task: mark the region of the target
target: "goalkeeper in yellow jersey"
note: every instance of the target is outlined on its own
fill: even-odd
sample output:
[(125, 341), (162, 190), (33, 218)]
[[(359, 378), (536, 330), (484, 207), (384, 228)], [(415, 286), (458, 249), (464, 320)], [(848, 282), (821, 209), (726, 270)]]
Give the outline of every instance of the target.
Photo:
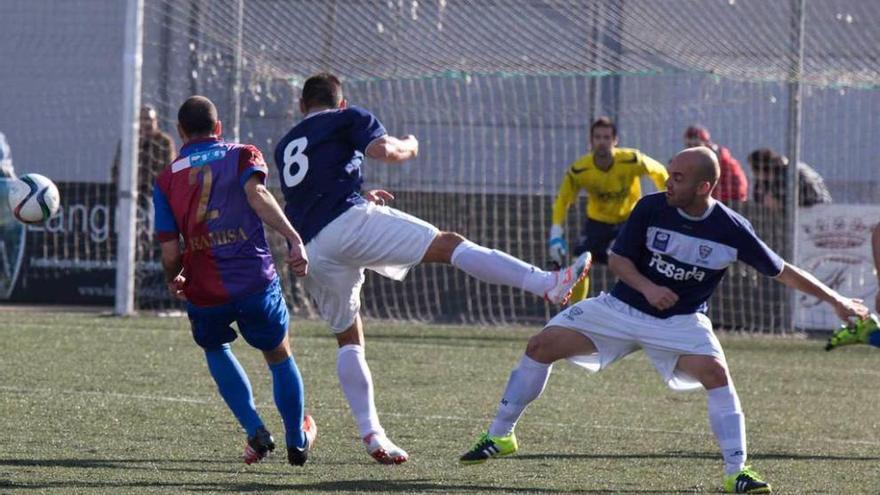
[[(607, 264), (608, 251), (618, 232), (641, 196), (640, 176), (649, 175), (659, 191), (664, 190), (668, 174), (663, 164), (634, 149), (616, 147), (618, 143), (616, 124), (609, 117), (600, 117), (590, 125), (590, 139), (591, 151), (575, 160), (566, 171), (553, 207), (549, 244), (550, 259), (564, 267), (567, 247), (562, 226), (568, 210), (582, 189), (587, 191), (588, 202), (583, 233), (574, 250), (575, 255), (590, 251), (594, 263)], [(586, 297), (590, 280), (586, 278), (575, 287), (570, 300), (574, 303)]]

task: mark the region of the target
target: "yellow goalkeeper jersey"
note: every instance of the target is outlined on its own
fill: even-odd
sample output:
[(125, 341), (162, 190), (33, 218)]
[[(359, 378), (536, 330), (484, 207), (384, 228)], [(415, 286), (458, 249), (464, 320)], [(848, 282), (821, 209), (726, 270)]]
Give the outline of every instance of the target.
[(640, 177), (646, 174), (650, 176), (658, 190), (665, 190), (665, 183), (668, 177), (667, 169), (660, 163), (635, 149), (625, 148), (614, 148), (612, 153), (613, 161), (611, 167), (606, 171), (600, 170), (595, 164), (592, 151), (574, 161), (566, 172), (553, 208), (551, 223), (562, 226), (568, 209), (575, 200), (582, 189), (587, 190), (588, 202), (586, 214), (588, 218), (605, 223), (615, 224), (623, 222), (628, 218), (636, 203), (641, 197)]

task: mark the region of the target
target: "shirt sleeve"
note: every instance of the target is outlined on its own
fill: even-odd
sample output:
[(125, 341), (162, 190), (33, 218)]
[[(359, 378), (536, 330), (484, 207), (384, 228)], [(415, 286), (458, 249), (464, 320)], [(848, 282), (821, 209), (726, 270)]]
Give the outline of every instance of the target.
[(767, 276), (774, 277), (778, 276), (782, 271), (784, 267), (784, 260), (761, 240), (755, 233), (751, 224), (744, 220), (739, 230), (737, 237), (739, 244), (737, 248), (737, 259), (753, 267), (760, 273)]
[(161, 242), (165, 242), (179, 239), (179, 231), (169, 202), (165, 194), (162, 190), (157, 180), (154, 184), (153, 191), (153, 200), (156, 238)]
[(366, 110), (356, 107), (350, 107), (351, 123), (349, 127), (349, 138), (354, 148), (360, 152), (365, 153), (366, 149), (373, 141), (386, 135), (387, 133), (386, 129), (376, 117)]
[(252, 145), (246, 145), (240, 149), (238, 166), (239, 180), (242, 188), (253, 174), (259, 174), (262, 183), (265, 184), (268, 174), (268, 167), (259, 149)]
[[(562, 225), (567, 215), (568, 210), (577, 197), (580, 190), (576, 183), (575, 178), (571, 170), (567, 170), (564, 176), (556, 199), (552, 209), (552, 225)], [(575, 162), (572, 167), (577, 163)]]
[(612, 247), (612, 252), (625, 257), (633, 261), (638, 260), (645, 249), (647, 232), (652, 207), (648, 204), (651, 196), (645, 196), (637, 203), (629, 217), (622, 227)]
[(639, 162), (642, 168), (644, 174), (649, 175), (657, 190), (658, 191), (666, 191), (666, 182), (668, 178), (668, 173), (665, 166), (661, 163), (648, 156), (643, 153), (639, 152)]

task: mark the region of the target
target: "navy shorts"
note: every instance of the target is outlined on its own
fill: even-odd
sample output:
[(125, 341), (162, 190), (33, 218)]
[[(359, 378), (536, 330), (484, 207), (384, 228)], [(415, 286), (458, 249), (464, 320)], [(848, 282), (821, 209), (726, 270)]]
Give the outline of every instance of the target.
[(237, 335), (230, 325), (235, 321), (246, 342), (260, 350), (267, 351), (274, 349), (281, 343), (288, 329), (289, 315), (277, 276), (263, 291), (240, 298), (224, 305), (211, 307), (199, 307), (191, 304), (187, 305), (193, 338), (198, 345), (205, 349), (217, 348), (236, 339)]
[(614, 224), (610, 224), (590, 219), (587, 219), (581, 236), (573, 253), (576, 256), (588, 251), (592, 254), (593, 263), (607, 264), (608, 258), (608, 252), (624, 223)]

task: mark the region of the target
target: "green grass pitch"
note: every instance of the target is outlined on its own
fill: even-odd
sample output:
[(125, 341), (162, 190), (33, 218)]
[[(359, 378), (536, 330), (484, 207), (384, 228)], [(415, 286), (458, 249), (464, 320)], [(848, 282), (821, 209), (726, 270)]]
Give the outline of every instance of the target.
[[(119, 319), (86, 314), (2, 311), (0, 329), (0, 494), (63, 493), (282, 493), (501, 494), (712, 493), (720, 491), (722, 462), (707, 422), (704, 394), (669, 392), (640, 352), (596, 376), (566, 363), (557, 363), (543, 397), (527, 411), (518, 428), (519, 454), (482, 465), (461, 467), (456, 459), (488, 425), (509, 373), (535, 328), (449, 327), (367, 321), (367, 356), (375, 380), (379, 414), (390, 436), (411, 454), (411, 461), (401, 466), (378, 466), (366, 455), (335, 377), (335, 339), (316, 322), (294, 322), (294, 350), (306, 384), (307, 406), (320, 427), (317, 442), (308, 466), (294, 469), (278, 454), (257, 465), (245, 466), (240, 459), (245, 438), (216, 392), (199, 349), (191, 342), (186, 319), (145, 317)], [(746, 414), (751, 464), (781, 493), (880, 493), (880, 351), (863, 346), (823, 352), (821, 342), (799, 339), (721, 335)], [(239, 340), (232, 347), (249, 373), (260, 412), (278, 440), (284, 432), (272, 402), (270, 377), (260, 354)]]

